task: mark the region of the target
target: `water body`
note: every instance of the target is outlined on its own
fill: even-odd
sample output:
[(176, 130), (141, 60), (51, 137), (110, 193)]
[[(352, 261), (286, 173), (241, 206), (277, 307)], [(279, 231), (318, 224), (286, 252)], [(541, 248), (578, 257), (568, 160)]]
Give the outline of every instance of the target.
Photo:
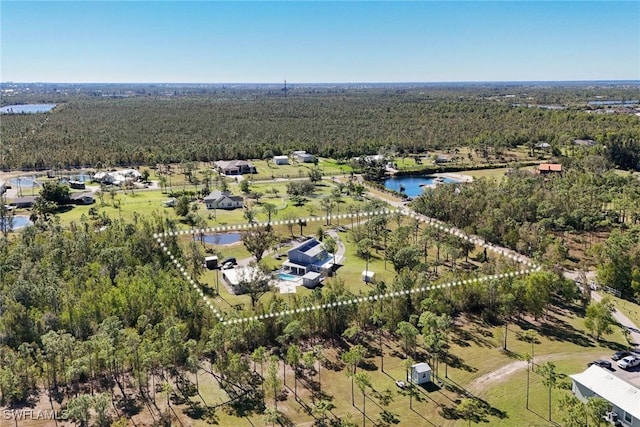
[(70, 180), (82, 182), (86, 182), (87, 183), (91, 181), (91, 177), (90, 175), (83, 173), (79, 173), (81, 174), (77, 174), (63, 177), (64, 180)]
[[(223, 245), (236, 243), (241, 240), (241, 233), (217, 233), (204, 236), (204, 241), (209, 244), (218, 245)], [(194, 239), (198, 240), (199, 236), (194, 236)]]
[(9, 178), (8, 183), (14, 188), (21, 188), (23, 189), (41, 185), (37, 181), (35, 176), (22, 176), (18, 177)]
[[(12, 224), (13, 226), (13, 230), (16, 230), (24, 227), (28, 225), (33, 224), (32, 223), (27, 216), (21, 216), (17, 215), (19, 216), (15, 216), (14, 215)], [(0, 229), (4, 229), (5, 225), (5, 219), (0, 219)]]
[(279, 273), (278, 275), (279, 279), (286, 281), (296, 281), (300, 280), (300, 276), (296, 276), (291, 274), (285, 273)]
[[(413, 198), (420, 196), (423, 192), (423, 186), (433, 185), (437, 177), (431, 176), (403, 176), (399, 177), (395, 177), (387, 178), (384, 182), (385, 188), (396, 191), (401, 192), (401, 187), (405, 188), (404, 189), (403, 193), (407, 195), (408, 197)], [(443, 183), (456, 183), (461, 181), (451, 178), (441, 178)]]
[(20, 104), (18, 105), (11, 105), (0, 108), (0, 114), (29, 114), (42, 113), (49, 112), (58, 105), (56, 104)]

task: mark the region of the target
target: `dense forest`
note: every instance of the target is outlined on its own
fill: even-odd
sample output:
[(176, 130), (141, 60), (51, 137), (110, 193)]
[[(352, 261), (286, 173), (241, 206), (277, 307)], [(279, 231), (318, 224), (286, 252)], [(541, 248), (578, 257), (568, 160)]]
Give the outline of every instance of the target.
[[(67, 229), (60, 227), (53, 216), (49, 221), (41, 218), (18, 233), (15, 240), (0, 240), (0, 404), (15, 405), (31, 401), (42, 385), (52, 400), (68, 401), (67, 408), (74, 409), (80, 392), (105, 393), (119, 408), (154, 401), (153, 382), (175, 384), (179, 389), (187, 382), (186, 375), (206, 360), (210, 361), (219, 380), (230, 393), (244, 391), (245, 399), (263, 402), (262, 391), (247, 366), (258, 348), (266, 348), (286, 361), (293, 345), (311, 337), (338, 339), (349, 330), (348, 337), (354, 337), (362, 330), (384, 330), (399, 338), (416, 329), (418, 318), (448, 319), (463, 311), (481, 314), (489, 321), (523, 312), (540, 317), (556, 297), (569, 301), (580, 297), (571, 283), (550, 272), (542, 272), (526, 277), (474, 282), (449, 290), (408, 293), (411, 289), (456, 278), (490, 274), (510, 265), (498, 257), (485, 261), (478, 272), (453, 272), (443, 269), (435, 277), (430, 267), (447, 264), (455, 268), (463, 252), (454, 249), (458, 244), (428, 230), (417, 236), (411, 223), (392, 228), (387, 237), (391, 262), (398, 275), (392, 283), (378, 282), (370, 294), (379, 294), (390, 290), (406, 292), (404, 296), (377, 303), (344, 306), (228, 325), (220, 323), (153, 240), (153, 233), (171, 231), (174, 225), (164, 217), (138, 218), (132, 223), (112, 219), (106, 228), (103, 220), (84, 219)], [(255, 308), (259, 313), (351, 300), (354, 296), (339, 278), (307, 296), (286, 300), (275, 294)], [(393, 216), (380, 216), (369, 227), (355, 227), (353, 235), (372, 236), (370, 231), (392, 225)], [(172, 237), (165, 244), (187, 265), (189, 255)], [(443, 257), (427, 264), (421, 255), (424, 250), (437, 246)], [(430, 351), (433, 355), (446, 351), (443, 336), (437, 335)], [(419, 249), (413, 257), (405, 256)]]
[[(399, 291), (397, 297), (351, 305), (354, 295), (339, 275), (309, 293), (286, 298), (271, 292), (250, 308), (222, 310), (227, 319), (340, 302), (338, 306), (228, 324), (221, 323), (152, 236), (164, 232), (167, 249), (184, 265), (202, 268), (201, 248), (195, 241), (188, 245), (171, 234), (177, 224), (164, 215), (137, 216), (130, 222), (102, 215), (90, 216), (62, 227), (56, 214), (33, 216), (34, 224), (0, 236), (0, 405), (10, 407), (32, 404), (42, 391), (68, 409), (71, 419), (86, 425), (92, 412), (104, 426), (145, 406), (157, 417), (155, 425), (171, 425), (171, 415), (156, 405), (156, 390), (175, 396), (197, 386), (197, 371), (204, 366), (232, 399), (224, 408), (237, 416), (268, 412), (267, 398), (271, 396), (277, 413), (278, 362), (289, 364), (295, 373), (302, 364), (321, 367), (322, 343), (337, 348), (347, 371), (375, 353), (360, 344), (385, 335), (399, 344), (406, 359), (421, 345), (432, 360), (455, 360), (446, 343), (454, 319), (468, 315), (494, 325), (505, 325), (504, 349), (508, 324), (526, 316), (537, 321), (555, 305), (583, 311), (590, 299), (560, 273), (571, 256), (566, 235), (579, 235), (601, 283), (617, 289), (628, 299), (640, 298), (640, 184), (636, 175), (613, 172), (613, 167), (635, 168), (640, 160), (640, 123), (632, 114), (597, 114), (583, 105), (602, 91), (584, 88), (456, 87), (446, 91), (429, 86), (406, 88), (298, 88), (284, 98), (277, 87), (259, 90), (145, 87), (135, 88), (91, 88), (72, 96), (65, 89), (25, 96), (21, 100), (61, 102), (50, 114), (2, 116), (2, 169), (96, 166), (233, 158), (263, 158), (297, 149), (335, 158), (348, 158), (392, 146), (403, 153), (453, 149), (462, 145), (504, 147), (548, 141), (556, 152), (573, 145), (574, 138), (590, 138), (602, 143), (595, 147), (565, 150), (562, 176), (541, 176), (522, 170), (511, 171), (503, 180), (477, 179), (470, 183), (438, 186), (412, 202), (412, 209), (534, 258), (544, 269), (529, 275), (477, 281), (426, 291), (416, 289), (513, 270), (515, 262), (483, 251), (466, 241), (399, 215), (379, 215), (344, 232), (361, 262), (372, 255), (388, 262), (395, 279), (368, 287), (369, 296)], [(565, 110), (515, 106), (510, 94), (566, 106)], [(214, 408), (208, 406), (202, 417), (215, 419)], [(611, 91), (611, 97), (629, 94), (618, 88)], [(592, 267), (577, 259), (580, 269)], [(598, 340), (602, 331), (591, 331)]]
[[(304, 150), (322, 156), (342, 159), (365, 154), (375, 154), (383, 147), (393, 147), (401, 153), (421, 153), (431, 150), (446, 150), (461, 146), (482, 147), (509, 147), (546, 142), (558, 149), (572, 144), (574, 139), (592, 139), (608, 147), (607, 153), (613, 162), (624, 168), (635, 168), (640, 161), (640, 120), (631, 114), (599, 114), (586, 103), (598, 95), (628, 99), (633, 92), (626, 85), (607, 88), (582, 87), (480, 86), (448, 87), (433, 86), (372, 88), (293, 88), (286, 98), (274, 89), (184, 89), (154, 88), (97, 90), (44, 92), (39, 95), (4, 97), (2, 103), (35, 100), (60, 103), (51, 113), (28, 115), (4, 115), (1, 123), (2, 147), (0, 169), (37, 169), (152, 164), (159, 162), (204, 161), (240, 158), (268, 158), (295, 150)], [(562, 105), (561, 109), (544, 108), (549, 104)]]
[[(439, 186), (413, 201), (411, 206), (417, 211), (455, 225), (469, 233), (479, 235), (492, 242), (509, 247), (549, 265), (563, 266), (570, 257), (568, 240), (565, 235), (581, 236), (591, 260), (574, 259), (574, 268), (598, 267), (599, 282), (618, 290), (627, 298), (640, 298), (640, 251), (638, 231), (640, 222), (640, 181), (634, 175), (620, 176), (613, 171), (602, 156), (587, 156), (581, 159), (563, 158), (564, 174), (555, 176), (536, 175), (528, 171), (515, 171), (500, 181), (482, 179), (454, 188), (450, 186)], [(615, 230), (605, 242), (594, 244), (594, 235), (599, 232), (608, 233)]]

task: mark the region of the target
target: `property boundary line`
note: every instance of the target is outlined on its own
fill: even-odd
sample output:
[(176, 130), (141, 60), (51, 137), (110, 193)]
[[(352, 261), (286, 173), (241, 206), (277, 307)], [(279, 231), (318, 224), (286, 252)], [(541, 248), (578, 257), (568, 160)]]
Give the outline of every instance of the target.
[(265, 222), (246, 224), (241, 224), (159, 233), (153, 235), (162, 249), (169, 257), (179, 271), (212, 311), (219, 321), (226, 325), (266, 319), (300, 313), (381, 300), (395, 298), (406, 295), (439, 289), (448, 288), (470, 283), (488, 281), (502, 278), (522, 276), (541, 270), (541, 266), (534, 263), (526, 257), (516, 252), (510, 251), (500, 247), (496, 247), (480, 238), (471, 236), (445, 223), (408, 210), (398, 210), (382, 209), (376, 211), (335, 215), (302, 218), (287, 220), (272, 221), (270, 225), (296, 225), (302, 222), (330, 221), (336, 219), (368, 218), (381, 215), (398, 213), (415, 219), (430, 226), (469, 241), (486, 249), (513, 260), (527, 267), (526, 269), (484, 276), (406, 290), (353, 298), (348, 300), (338, 302), (321, 304), (227, 320), (221, 312), (206, 298), (202, 289), (190, 275), (186, 269), (164, 243), (166, 237), (185, 235), (193, 235), (203, 233), (238, 231), (246, 231), (270, 224)]

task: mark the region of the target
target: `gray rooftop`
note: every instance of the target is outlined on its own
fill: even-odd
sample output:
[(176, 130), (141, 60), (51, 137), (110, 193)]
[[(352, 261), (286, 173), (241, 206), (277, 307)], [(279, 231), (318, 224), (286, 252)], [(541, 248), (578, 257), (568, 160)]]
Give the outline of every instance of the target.
[(599, 396), (603, 398), (631, 415), (636, 419), (640, 419), (640, 389), (614, 375), (610, 372), (596, 365), (592, 365), (582, 373), (571, 375), (570, 376), (574, 381), (589, 389)]

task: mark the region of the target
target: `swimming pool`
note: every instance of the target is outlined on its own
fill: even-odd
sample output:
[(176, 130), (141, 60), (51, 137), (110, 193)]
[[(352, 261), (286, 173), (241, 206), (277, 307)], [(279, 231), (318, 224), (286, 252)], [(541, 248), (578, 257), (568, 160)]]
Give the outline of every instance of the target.
[(279, 273), (278, 276), (280, 280), (289, 281), (297, 281), (302, 277), (294, 275), (286, 273)]

